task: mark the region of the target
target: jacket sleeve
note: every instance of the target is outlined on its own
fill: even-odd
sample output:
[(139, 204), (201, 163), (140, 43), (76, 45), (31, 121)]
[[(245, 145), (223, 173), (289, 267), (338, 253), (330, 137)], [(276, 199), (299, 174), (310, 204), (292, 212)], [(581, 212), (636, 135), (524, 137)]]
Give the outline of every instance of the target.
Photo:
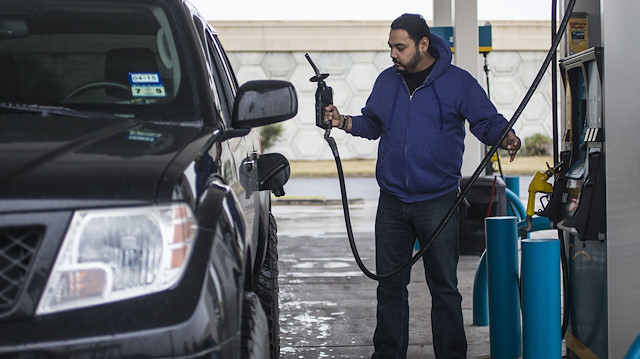
[(497, 110), (477, 81), (474, 81), (463, 96), (460, 111), (461, 115), (467, 119), (470, 125), (471, 132), (482, 142), (486, 145), (494, 145), (498, 139), (500, 134), (509, 123)]
[(378, 119), (371, 113), (367, 114), (369, 112), (366, 106), (365, 108), (362, 109), (363, 114), (359, 116), (351, 116), (352, 120), (352, 125), (350, 133), (355, 136), (361, 137), (373, 140), (378, 139), (380, 136), (382, 131), (380, 123)]
[(376, 96), (381, 96), (380, 89), (380, 77), (378, 77), (370, 95), (367, 100), (365, 107), (361, 108), (362, 115), (356, 116), (352, 116), (352, 124), (350, 133), (355, 136), (366, 138), (374, 140), (380, 138), (382, 131), (382, 126), (378, 114), (380, 111), (381, 101), (376, 100)]

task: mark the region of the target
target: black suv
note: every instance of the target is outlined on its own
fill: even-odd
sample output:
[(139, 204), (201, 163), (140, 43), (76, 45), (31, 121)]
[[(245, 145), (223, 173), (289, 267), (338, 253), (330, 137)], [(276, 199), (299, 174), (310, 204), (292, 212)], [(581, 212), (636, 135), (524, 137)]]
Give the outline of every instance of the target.
[(298, 110), (294, 86), (284, 81), (251, 81), (239, 87), (216, 33), (190, 4), (177, 0), (1, 0), (0, 5), (0, 357), (45, 358), (197, 358), (278, 357), (279, 347), (276, 223), (270, 211), (270, 194), (281, 195), (290, 172), (287, 160), (280, 154), (262, 154), (256, 127), (292, 118)]

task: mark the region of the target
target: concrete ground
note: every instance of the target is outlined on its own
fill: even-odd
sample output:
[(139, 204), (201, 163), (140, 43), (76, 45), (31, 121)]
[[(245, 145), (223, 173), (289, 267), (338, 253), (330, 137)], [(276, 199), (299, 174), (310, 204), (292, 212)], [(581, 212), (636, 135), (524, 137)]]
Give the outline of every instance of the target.
[[(291, 180), (284, 189), (292, 196), (274, 202), (273, 211), (277, 221), (279, 237), (281, 358), (369, 358), (373, 351), (372, 338), (375, 327), (376, 283), (362, 274), (353, 258), (348, 241), (336, 183), (319, 180)], [(377, 187), (374, 179), (347, 179), (347, 190), (356, 201), (351, 205), (351, 219), (359, 253), (368, 268), (374, 271), (374, 222), (377, 203)], [(409, 288), (410, 314), (410, 330), (408, 358), (435, 358), (432, 347), (430, 315), (431, 299), (425, 281), (422, 265), (416, 264), (412, 270), (412, 278)], [(490, 358), (489, 326), (473, 326), (472, 298), (474, 278), (479, 260), (478, 256), (460, 256), (458, 272), (459, 288), (463, 297), (463, 312), (468, 345), (468, 358)], [(554, 233), (537, 232), (537, 237), (553, 238)], [(312, 199), (304, 205), (294, 205), (306, 197)], [(521, 188), (527, 186), (530, 179), (522, 179)], [(312, 198), (306, 192), (321, 195)], [(526, 189), (520, 193), (526, 197)]]
[[(274, 209), (279, 229), (280, 276), (279, 281), (280, 286), (281, 358), (369, 358), (373, 352), (372, 337), (375, 328), (376, 282), (364, 276), (353, 259), (348, 242), (340, 206), (332, 205), (318, 207), (276, 205)], [(430, 318), (430, 299), (421, 264), (412, 268), (412, 279), (409, 286), (410, 300), (410, 330), (408, 358), (433, 358)], [(459, 266), (459, 287), (463, 297), (463, 313), (465, 321), (469, 358), (490, 358), (489, 327), (472, 326), (472, 287), (479, 258), (475, 256), (461, 256)], [(374, 271), (373, 226), (376, 202), (367, 202), (351, 206), (354, 233), (362, 259), (370, 269)]]

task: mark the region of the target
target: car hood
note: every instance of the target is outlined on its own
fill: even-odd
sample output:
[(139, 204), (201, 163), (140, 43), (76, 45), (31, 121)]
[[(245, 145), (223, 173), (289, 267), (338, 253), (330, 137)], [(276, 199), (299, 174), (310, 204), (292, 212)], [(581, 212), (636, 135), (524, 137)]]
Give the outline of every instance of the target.
[[(202, 128), (171, 125), (163, 125), (124, 119), (95, 119), (60, 117), (41, 117), (18, 115), (5, 115), (0, 118), (0, 212), (6, 211), (8, 206), (30, 207), (29, 203), (37, 203), (38, 209), (78, 206), (82, 203), (146, 203), (158, 201), (158, 189), (163, 178), (178, 178), (193, 156), (178, 166), (169, 166), (184, 147), (202, 132)], [(175, 173), (167, 173), (172, 168)]]

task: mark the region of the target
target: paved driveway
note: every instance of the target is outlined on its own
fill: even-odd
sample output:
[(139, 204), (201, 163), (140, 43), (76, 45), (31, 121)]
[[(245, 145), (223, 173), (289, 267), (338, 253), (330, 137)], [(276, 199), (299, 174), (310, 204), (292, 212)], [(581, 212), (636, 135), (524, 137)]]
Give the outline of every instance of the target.
[[(280, 263), (281, 353), (281, 358), (366, 358), (371, 356), (373, 348), (371, 339), (375, 328), (375, 297), (376, 283), (362, 274), (352, 256), (347, 238), (341, 206), (337, 205), (314, 206), (274, 205), (273, 210), (278, 222)], [(412, 269), (412, 280), (409, 286), (411, 316), (408, 358), (433, 358), (430, 322), (430, 300), (421, 264)], [(474, 256), (462, 256), (459, 265), (459, 286), (463, 296), (463, 310), (469, 347), (468, 358), (489, 358), (489, 327), (472, 326), (472, 291), (473, 281), (479, 258)], [(372, 201), (350, 206), (355, 237), (361, 257), (370, 270), (374, 270), (373, 223), (377, 203)]]

